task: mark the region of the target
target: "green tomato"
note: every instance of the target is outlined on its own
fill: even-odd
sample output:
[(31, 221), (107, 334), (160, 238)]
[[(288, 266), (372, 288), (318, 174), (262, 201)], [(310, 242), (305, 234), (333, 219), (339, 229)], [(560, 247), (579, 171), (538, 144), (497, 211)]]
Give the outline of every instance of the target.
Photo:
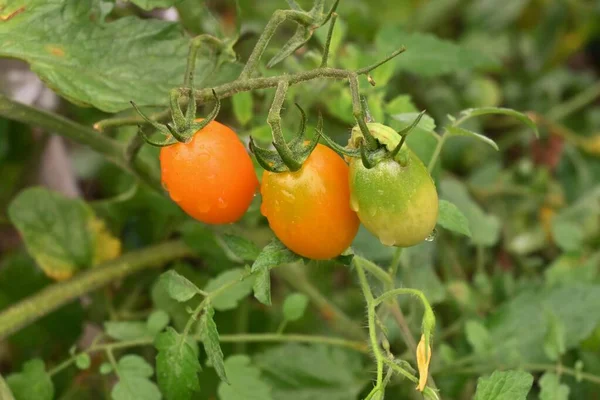
[[(435, 185), (425, 166), (415, 153), (405, 143), (394, 159), (385, 159), (370, 169), (366, 168), (360, 159), (350, 159), (349, 181), (351, 192), (351, 207), (358, 215), (360, 220), (369, 231), (378, 237), (383, 244), (389, 246), (408, 247), (419, 243), (431, 235), (436, 225), (438, 213), (438, 197)], [(399, 137), (392, 129), (381, 124), (371, 123), (367, 125), (372, 134), (381, 142), (393, 148), (394, 140), (389, 138)], [(356, 141), (357, 130), (355, 128), (352, 141)]]

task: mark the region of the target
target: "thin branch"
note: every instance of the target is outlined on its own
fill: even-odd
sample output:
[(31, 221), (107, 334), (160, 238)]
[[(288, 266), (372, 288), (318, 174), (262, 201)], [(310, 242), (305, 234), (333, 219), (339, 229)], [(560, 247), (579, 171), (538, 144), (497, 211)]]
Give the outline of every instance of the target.
[(337, 19), (337, 13), (332, 13), (332, 14), (328, 32), (327, 38), (325, 43), (323, 52), (322, 61), (320, 67), (323, 68), (327, 67), (329, 52), (333, 33), (335, 25), (335, 23)]
[(121, 279), (138, 271), (149, 268), (162, 266), (166, 262), (191, 255), (191, 250), (181, 241), (170, 241), (141, 250), (133, 251), (117, 259), (92, 268), (78, 274), (70, 280), (53, 284), (25, 299), (3, 310), (0, 314), (0, 340), (4, 339), (13, 333), (41, 318), (82, 295), (97, 289), (117, 279)]
[(127, 162), (125, 156), (125, 145), (104, 135), (100, 135), (97, 131), (56, 114), (20, 103), (0, 94), (0, 116), (26, 124), (39, 127), (49, 132), (55, 133), (88, 147), (104, 155), (107, 159), (123, 169), (132, 173), (155, 189), (162, 190), (152, 161), (145, 157), (138, 157), (131, 167)]

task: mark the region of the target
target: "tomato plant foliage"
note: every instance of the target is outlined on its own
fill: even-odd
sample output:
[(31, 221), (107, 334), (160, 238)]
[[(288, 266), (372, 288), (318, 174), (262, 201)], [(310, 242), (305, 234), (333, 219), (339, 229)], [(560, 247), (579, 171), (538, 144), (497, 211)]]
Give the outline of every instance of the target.
[(241, 0), (220, 2), (183, 0), (0, 0), (0, 400), (130, 399), (167, 400), (377, 400), (403, 398), (501, 400), (560, 400), (593, 398), (600, 383), (600, 273), (600, 206), (599, 19), (593, 2), (457, 1)]

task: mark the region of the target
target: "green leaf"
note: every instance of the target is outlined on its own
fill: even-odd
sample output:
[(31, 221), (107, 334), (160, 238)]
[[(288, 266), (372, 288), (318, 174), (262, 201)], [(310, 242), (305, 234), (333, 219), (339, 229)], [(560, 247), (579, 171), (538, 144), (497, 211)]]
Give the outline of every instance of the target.
[(81, 353), (76, 357), (75, 362), (76, 366), (81, 370), (85, 370), (89, 368), (91, 364), (91, 359), (88, 353)]
[(199, 324), (199, 330), (202, 342), (209, 361), (217, 373), (220, 379), (224, 382), (229, 383), (226, 372), (223, 360), (223, 353), (220, 346), (218, 330), (213, 318), (214, 314), (214, 308), (208, 303), (201, 318)]
[(260, 370), (254, 366), (251, 365), (251, 361), (249, 357), (245, 355), (235, 355), (228, 358), (225, 362), (225, 369), (230, 380), (230, 384), (220, 383), (218, 389), (218, 395), (220, 400), (272, 400), (271, 391), (270, 387), (261, 377)]
[(240, 92), (232, 97), (233, 109), (234, 115), (241, 125), (246, 125), (252, 119), (253, 111), (253, 100), (251, 92)]
[(157, 8), (168, 8), (177, 4), (183, 0), (126, 0), (135, 4), (139, 7), (147, 11)]
[(556, 361), (566, 352), (565, 335), (565, 328), (561, 320), (550, 310), (547, 311), (548, 321), (548, 328), (545, 336), (543, 345), (545, 353), (551, 361)]
[(119, 361), (117, 365), (117, 375), (119, 380), (113, 388), (111, 394), (113, 400), (161, 400), (161, 394), (156, 384), (149, 379), (154, 373), (152, 366), (141, 357), (137, 355), (125, 355)]
[(267, 305), (271, 305), (271, 295), (270, 288), (271, 290), (270, 273), (270, 269), (264, 268), (255, 273), (256, 275), (253, 286), (254, 297), (263, 304)]
[(155, 310), (150, 315), (146, 323), (146, 328), (150, 334), (154, 337), (159, 333), (169, 324), (170, 318), (167, 312), (160, 310)]
[(101, 364), (99, 370), (100, 374), (105, 375), (110, 374), (113, 370), (113, 368), (111, 364), (107, 362), (105, 362)]
[(254, 243), (247, 239), (242, 237), (233, 235), (226, 234), (221, 237), (227, 249), (233, 253), (236, 257), (243, 261), (254, 261), (260, 255), (260, 250)]
[(173, 270), (169, 270), (161, 275), (161, 279), (162, 283), (171, 297), (180, 302), (184, 302), (189, 300), (200, 292), (197, 286), (187, 279)]
[(413, 113), (418, 113), (418, 110), (414, 104), (410, 95), (400, 95), (385, 104), (384, 108), (386, 113), (392, 115), (396, 114)]
[(197, 375), (201, 368), (197, 355), (187, 341), (178, 333), (173, 328), (168, 327), (166, 331), (158, 335), (155, 341), (155, 347), (159, 350), (156, 360), (156, 368), (158, 384), (166, 400), (188, 400), (192, 398), (192, 394), (200, 389), (199, 380)]
[(488, 317), (486, 324), (494, 342), (494, 362), (512, 363), (521, 361), (532, 363), (543, 363), (549, 361), (544, 346), (548, 332), (552, 327), (552, 320), (547, 316), (550, 310), (564, 329), (564, 346), (566, 350), (572, 349), (588, 337), (600, 322), (600, 315), (597, 311), (597, 304), (600, 304), (600, 285), (580, 284), (575, 284), (535, 291), (525, 291), (504, 304)]
[(401, 259), (404, 268), (401, 270), (402, 276), (402, 282), (412, 288), (421, 290), (425, 295), (431, 304), (441, 303), (446, 299), (447, 291), (435, 270), (433, 257), (436, 252), (436, 243), (425, 241), (421, 243), (402, 250)]
[(454, 136), (469, 136), (474, 137), (479, 140), (489, 145), (495, 149), (495, 150), (499, 151), (499, 148), (495, 142), (491, 139), (485, 136), (467, 129), (462, 128), (454, 126), (449, 126), (445, 128), (447, 129), (449, 135)]
[(266, 268), (270, 269), (280, 265), (300, 260), (300, 257), (287, 248), (282, 242), (275, 238), (267, 245), (263, 249), (253, 264), (251, 270), (253, 272)]
[(471, 239), (473, 243), (488, 247), (496, 244), (500, 237), (500, 233), (501, 225), (499, 219), (493, 215), (486, 214), (480, 207), (471, 197), (465, 185), (456, 179), (446, 178), (440, 184), (442, 197), (453, 203), (463, 214), (467, 218), (471, 233)]
[(437, 224), (448, 230), (465, 235), (465, 236), (472, 237), (468, 220), (462, 212), (452, 203), (446, 200), (440, 199), (439, 202), (439, 207)]
[(143, 338), (153, 337), (148, 330), (146, 323), (139, 321), (106, 321), (104, 325), (105, 332), (111, 337), (119, 341), (126, 341), (135, 340)]
[(570, 388), (565, 384), (561, 384), (559, 378), (556, 374), (550, 372), (546, 372), (539, 381), (540, 390), (540, 400), (568, 400), (569, 396)]
[(6, 379), (6, 381), (16, 400), (28, 400), (32, 399), (39, 400), (52, 400), (54, 397), (54, 387), (51, 379), (45, 369), (44, 362), (39, 359), (33, 359), (24, 364), (22, 372), (9, 375)]
[(286, 297), (283, 304), (283, 311), (284, 319), (288, 321), (295, 321), (300, 319), (304, 314), (308, 304), (309, 300), (307, 296), (301, 293), (293, 293)]
[(533, 376), (527, 372), (521, 371), (495, 371), (488, 377), (479, 378), (475, 395), (474, 400), (525, 400), (530, 390), (533, 383)]
[(387, 26), (380, 30), (376, 38), (376, 45), (379, 57), (389, 54), (400, 44), (405, 46), (407, 51), (390, 62), (399, 70), (406, 71), (422, 76), (433, 77), (480, 68), (496, 67), (499, 62), (489, 56), (447, 40), (428, 34), (415, 32), (409, 33), (393, 26)]
[(473, 349), (475, 353), (481, 354), (485, 354), (489, 352), (489, 350), (493, 344), (490, 334), (484, 325), (477, 321), (473, 320), (468, 320), (465, 325), (465, 332), (467, 340)]
[(283, 264), (289, 263), (301, 260), (301, 257), (294, 253), (276, 238), (264, 247), (252, 266), (251, 271), (256, 274), (256, 279), (253, 288), (255, 298), (265, 305), (271, 305), (270, 284), (270, 277), (269, 270)]
[(551, 225), (552, 236), (556, 243), (562, 250), (567, 252), (572, 251), (578, 251), (583, 247), (585, 236), (584, 232), (581, 226), (577, 222), (561, 218), (553, 218)]
[(308, 346), (296, 344), (288, 344), (271, 348), (255, 357), (255, 365), (262, 370), (264, 378), (272, 388), (272, 396), (274, 400), (341, 400), (356, 399), (361, 390), (368, 382), (368, 377), (363, 374), (363, 367), (360, 355), (340, 348), (321, 345), (314, 345)]
[(58, 280), (68, 279), (79, 269), (88, 268), (101, 262), (118, 256), (120, 252), (120, 242), (106, 233), (103, 223), (97, 219), (89, 206), (81, 200), (68, 198), (60, 194), (52, 192), (42, 188), (31, 188), (23, 191), (10, 203), (8, 210), (8, 214), (23, 238), (29, 252), (48, 276)]
[(5, 400), (15, 400), (7, 384), (1, 375), (0, 376), (0, 399)]
[(247, 277), (246, 272), (242, 269), (238, 268), (236, 269), (227, 270), (208, 282), (204, 289), (207, 292), (212, 292), (224, 285), (236, 281), (238, 281), (226, 290), (211, 299), (212, 306), (217, 310), (224, 311), (236, 308), (240, 300), (251, 294), (253, 282), (253, 277)]
[[(132, 16), (123, 17), (110, 22), (103, 22), (103, 13), (94, 0), (29, 0), (25, 10), (0, 24), (0, 57), (17, 58), (28, 62), (35, 73), (58, 94), (79, 105), (95, 107), (107, 112), (130, 110), (132, 100), (140, 106), (153, 106), (167, 103), (169, 90), (180, 85), (184, 77), (189, 41), (179, 24), (151, 19), (144, 19)], [(234, 78), (240, 71), (239, 65), (231, 63), (226, 59), (219, 60), (207, 50), (198, 55), (196, 81), (199, 88), (208, 81), (212, 87)], [(139, 4), (149, 6), (156, 4), (156, 0), (139, 0)], [(215, 62), (220, 68), (214, 69)]]
[(459, 120), (461, 123), (471, 118), (478, 116), (497, 114), (510, 116), (515, 118), (522, 122), (526, 125), (532, 130), (536, 137), (539, 137), (539, 133), (536, 124), (526, 115), (512, 109), (495, 107), (484, 107), (480, 108), (476, 108), (466, 109), (461, 112)]

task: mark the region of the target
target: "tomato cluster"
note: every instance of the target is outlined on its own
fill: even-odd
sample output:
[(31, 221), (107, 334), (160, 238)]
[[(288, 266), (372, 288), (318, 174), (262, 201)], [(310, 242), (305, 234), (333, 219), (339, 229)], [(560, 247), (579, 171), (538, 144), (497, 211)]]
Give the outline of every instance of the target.
[[(360, 222), (386, 245), (411, 246), (423, 240), (432, 232), (437, 219), (438, 201), (435, 186), (426, 168), (416, 155), (405, 145), (398, 154), (380, 161), (373, 168), (367, 168), (359, 158), (351, 158), (348, 165), (338, 154), (328, 147), (318, 144), (298, 171), (276, 172), (264, 171), (260, 189), (262, 196), (261, 210), (275, 234), (288, 248), (300, 255), (313, 259), (330, 259), (339, 255), (350, 246), (358, 230)], [(162, 149), (160, 155), (162, 183), (172, 199), (188, 214), (196, 219), (209, 224), (226, 224), (239, 220), (247, 210), (255, 194), (258, 184), (251, 158), (234, 132), (226, 126), (214, 121), (194, 135), (189, 142), (175, 144)]]

